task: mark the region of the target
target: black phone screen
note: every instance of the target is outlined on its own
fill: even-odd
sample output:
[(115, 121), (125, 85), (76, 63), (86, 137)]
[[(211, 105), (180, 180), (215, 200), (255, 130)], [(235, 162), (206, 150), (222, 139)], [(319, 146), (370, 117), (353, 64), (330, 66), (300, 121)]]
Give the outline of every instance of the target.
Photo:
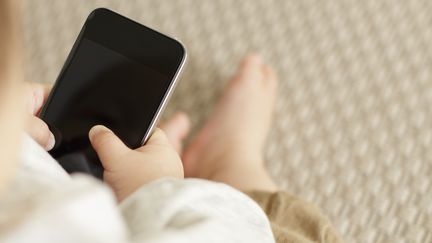
[(104, 38), (99, 42), (97, 38), (88, 39), (84, 33), (74, 47), (73, 53), (64, 68), (42, 112), (41, 117), (50, 127), (56, 138), (56, 144), (51, 153), (68, 172), (85, 172), (101, 178), (103, 171), (95, 152), (92, 148), (88, 136), (90, 128), (98, 124), (104, 125), (111, 129), (129, 147), (136, 148), (142, 145), (143, 138), (155, 118), (157, 112), (172, 82), (172, 74), (157, 69), (138, 59), (128, 56), (126, 52), (121, 52), (121, 48), (114, 50), (103, 42)]

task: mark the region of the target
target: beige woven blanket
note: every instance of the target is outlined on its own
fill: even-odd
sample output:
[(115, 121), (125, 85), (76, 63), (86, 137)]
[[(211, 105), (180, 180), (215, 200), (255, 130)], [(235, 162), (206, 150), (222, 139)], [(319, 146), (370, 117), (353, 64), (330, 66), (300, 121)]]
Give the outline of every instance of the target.
[(258, 51), (277, 69), (281, 82), (275, 122), (268, 144), (267, 159), (270, 170), (284, 188), (319, 205), (335, 223), (347, 242), (432, 242), (432, 47), (432, 1), (422, 0), (261, 0), (247, 1), (225, 0), (181, 0), (173, 1), (143, 0), (114, 1), (76, 0), (72, 1), (50, 0), (26, 0), (24, 6), (24, 22), (28, 52), (28, 75), (34, 81), (53, 82), (57, 75), (85, 18), (92, 9), (103, 6), (113, 9), (145, 24), (180, 38), (188, 47), (190, 59), (186, 72), (168, 109), (168, 114), (178, 109), (188, 111), (198, 125), (208, 112), (221, 89), (243, 55), (251, 51)]

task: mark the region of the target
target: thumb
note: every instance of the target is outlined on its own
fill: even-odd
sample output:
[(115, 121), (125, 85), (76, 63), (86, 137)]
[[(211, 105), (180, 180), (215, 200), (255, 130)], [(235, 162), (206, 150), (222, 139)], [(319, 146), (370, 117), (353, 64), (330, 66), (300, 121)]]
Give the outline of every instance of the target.
[(104, 126), (100, 125), (95, 125), (97, 126), (92, 127), (89, 133), (89, 138), (92, 145), (99, 157), (104, 167), (105, 168), (109, 167), (117, 158), (128, 151), (129, 149), (111, 130)]

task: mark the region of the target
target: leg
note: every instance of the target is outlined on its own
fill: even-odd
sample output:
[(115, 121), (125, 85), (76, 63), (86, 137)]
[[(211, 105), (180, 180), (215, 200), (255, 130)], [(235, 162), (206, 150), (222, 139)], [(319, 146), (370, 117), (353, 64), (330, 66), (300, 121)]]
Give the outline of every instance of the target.
[[(274, 104), (276, 84), (276, 79), (272, 71), (264, 65), (256, 57), (252, 56), (245, 59), (240, 70), (230, 82), (212, 114), (197, 136), (186, 149), (183, 155), (183, 160), (186, 176), (203, 178), (223, 182), (244, 191), (261, 206), (268, 216), (277, 242), (294, 242), (307, 240), (317, 242), (342, 242), (337, 232), (326, 217), (322, 215), (316, 207), (286, 192), (281, 191), (275, 192), (277, 187), (265, 169), (262, 150), (266, 135), (271, 123), (271, 116)], [(181, 134), (185, 134), (185, 118), (177, 115), (171, 121), (166, 123), (166, 131), (169, 138), (178, 139), (172, 144), (181, 144)], [(264, 190), (262, 191), (249, 191), (251, 190)]]
[(255, 55), (249, 55), (243, 62), (240, 69), (227, 86), (225, 91), (207, 122), (185, 151), (183, 155), (183, 159), (186, 176), (202, 178), (226, 183), (241, 190), (261, 190), (274, 191), (278, 189), (265, 168), (263, 154), (263, 146), (271, 123), (274, 106), (277, 82), (275, 74), (269, 67), (262, 63), (260, 58)]

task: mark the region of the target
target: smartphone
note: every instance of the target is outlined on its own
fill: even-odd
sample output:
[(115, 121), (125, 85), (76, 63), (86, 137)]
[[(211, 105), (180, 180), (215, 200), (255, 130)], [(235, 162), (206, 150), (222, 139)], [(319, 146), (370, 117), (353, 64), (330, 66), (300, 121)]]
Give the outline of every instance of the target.
[(98, 124), (104, 125), (111, 129), (126, 145), (133, 149), (142, 146), (147, 141), (173, 90), (186, 61), (186, 50), (180, 42), (107, 9), (100, 8), (90, 13), (66, 61), (40, 114), (41, 119), (47, 123), (55, 137), (56, 143), (50, 153), (69, 173), (76, 172), (88, 173), (102, 179), (103, 168), (89, 141), (88, 134), (91, 127)]

